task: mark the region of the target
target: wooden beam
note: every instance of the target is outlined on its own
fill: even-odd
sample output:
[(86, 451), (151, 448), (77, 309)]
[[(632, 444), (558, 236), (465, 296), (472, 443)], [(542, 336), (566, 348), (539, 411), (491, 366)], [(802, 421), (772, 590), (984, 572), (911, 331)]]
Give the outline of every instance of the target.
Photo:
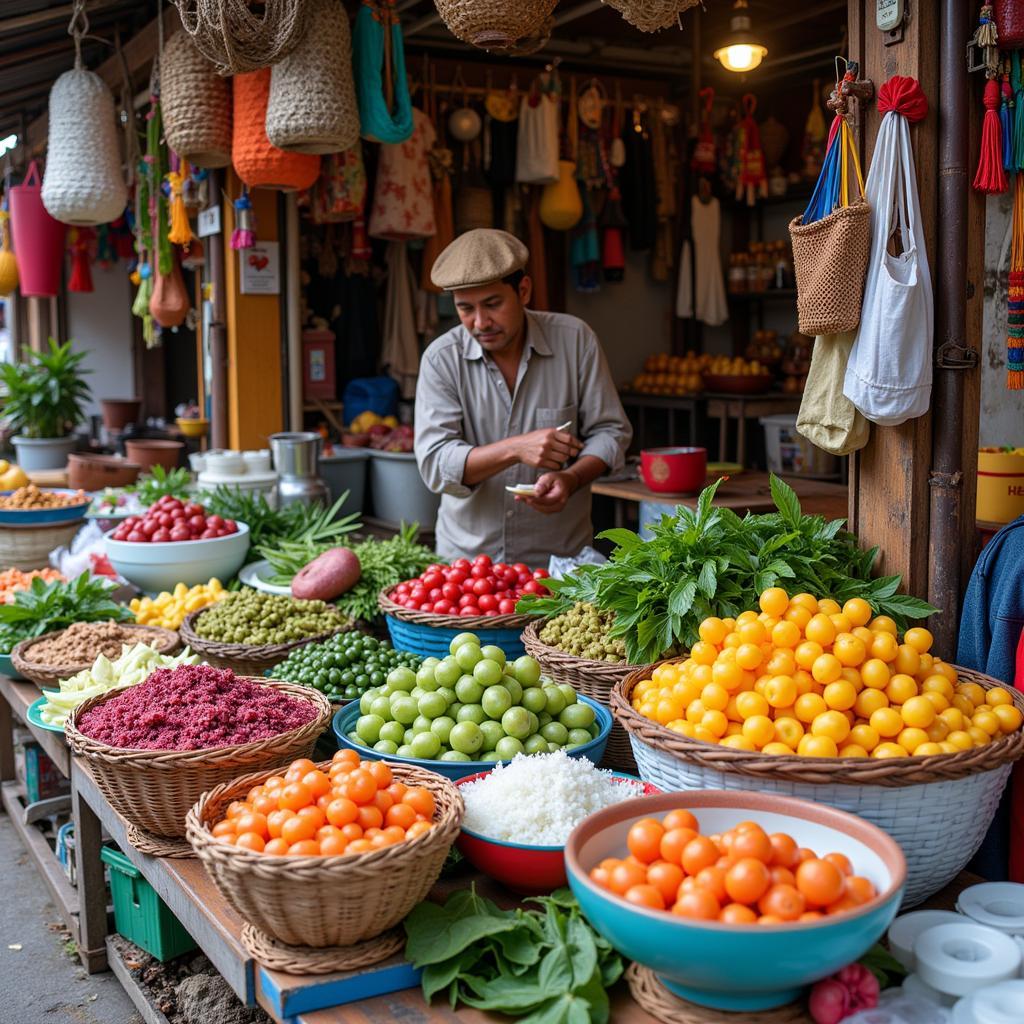
[[(54, 7), (22, 15), (0, 19), (0, 34), (9, 35), (24, 29), (65, 20), (70, 21), (75, 5), (67, 4), (59, 7)], [(104, 10), (117, 7), (130, 7), (124, 0), (92, 0), (88, 7), (87, 13), (92, 16)]]

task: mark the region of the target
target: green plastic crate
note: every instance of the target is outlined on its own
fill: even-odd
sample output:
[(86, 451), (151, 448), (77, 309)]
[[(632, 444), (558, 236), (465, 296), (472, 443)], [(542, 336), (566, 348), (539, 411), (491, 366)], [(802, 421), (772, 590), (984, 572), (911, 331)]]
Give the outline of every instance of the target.
[(109, 867), (110, 886), (114, 908), (115, 923), (118, 933), (163, 962), (196, 948), (196, 943), (137, 868), (117, 849), (105, 845), (101, 851), (101, 858)]

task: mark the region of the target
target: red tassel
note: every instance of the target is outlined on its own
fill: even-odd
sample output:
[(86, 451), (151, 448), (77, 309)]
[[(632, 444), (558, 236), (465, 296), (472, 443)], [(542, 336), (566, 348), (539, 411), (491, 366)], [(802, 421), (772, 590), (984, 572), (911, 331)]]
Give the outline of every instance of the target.
[(1002, 129), (998, 113), (1001, 100), (999, 82), (991, 78), (986, 84), (984, 92), (985, 112), (983, 122), (980, 155), (976, 174), (973, 184), (975, 190), (988, 194), (995, 194), (1005, 192), (1008, 186), (1003, 164), (1002, 141)]
[(89, 250), (89, 245), (92, 233), (89, 229), (78, 228), (72, 230), (71, 251), (71, 273), (68, 285), (69, 292), (84, 293), (91, 293), (94, 289), (91, 273)]

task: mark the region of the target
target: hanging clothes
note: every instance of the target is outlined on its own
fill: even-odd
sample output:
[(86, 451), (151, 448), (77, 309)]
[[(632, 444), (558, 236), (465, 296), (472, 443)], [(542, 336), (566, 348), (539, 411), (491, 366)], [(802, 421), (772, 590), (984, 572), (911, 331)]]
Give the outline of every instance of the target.
[(398, 383), (402, 398), (414, 399), (419, 368), (419, 348), (417, 326), (417, 306), (415, 277), (408, 261), (407, 244), (403, 241), (391, 241), (387, 247), (386, 260), (388, 270), (381, 355), (381, 368)]
[(634, 109), (632, 119), (623, 130), (622, 138), (626, 152), (626, 161), (620, 172), (620, 177), (624, 212), (629, 225), (629, 247), (635, 251), (649, 250), (654, 244), (657, 230), (656, 187), (654, 173), (652, 144), (643, 113), (638, 109)]
[(555, 76), (538, 76), (528, 94), (522, 97), (518, 124), (515, 181), (525, 184), (546, 184), (558, 180), (560, 87)]
[(431, 237), (436, 231), (433, 192), (428, 157), (436, 139), (435, 129), (429, 118), (420, 109), (413, 109), (414, 130), (410, 138), (398, 144), (385, 144), (380, 147), (376, 184), (369, 225), (370, 237), (396, 240)]
[[(679, 262), (676, 315), (681, 318), (693, 317), (710, 326), (719, 326), (728, 320), (728, 308), (722, 271), (720, 247), (721, 213), (719, 200), (712, 196), (706, 204), (697, 196), (692, 196), (691, 203), (692, 259), (690, 241), (684, 242)], [(696, 278), (694, 284), (693, 271), (694, 261), (696, 266)]]

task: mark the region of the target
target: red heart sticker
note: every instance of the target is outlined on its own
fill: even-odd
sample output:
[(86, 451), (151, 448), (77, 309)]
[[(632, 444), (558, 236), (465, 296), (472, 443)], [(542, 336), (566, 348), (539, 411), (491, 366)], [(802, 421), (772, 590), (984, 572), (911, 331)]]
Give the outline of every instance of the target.
[(249, 265), (253, 267), (258, 271), (265, 269), (269, 262), (269, 259), (265, 256), (258, 256), (252, 253), (249, 257)]

